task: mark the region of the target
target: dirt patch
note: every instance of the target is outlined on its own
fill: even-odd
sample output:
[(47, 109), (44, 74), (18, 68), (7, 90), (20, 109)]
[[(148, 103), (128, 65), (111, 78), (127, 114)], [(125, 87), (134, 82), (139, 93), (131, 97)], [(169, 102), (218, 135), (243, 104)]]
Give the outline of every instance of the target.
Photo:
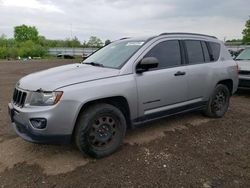
[(125, 139), (125, 143), (128, 143), (132, 145), (137, 144), (141, 145), (142, 144), (148, 143), (156, 139), (158, 139), (165, 136), (165, 132), (170, 131), (174, 131), (186, 129), (189, 128), (186, 126), (191, 125), (198, 126), (213, 120), (211, 119), (205, 118), (199, 113), (188, 113), (190, 114), (181, 115), (167, 118), (153, 122), (153, 126), (152, 127), (152, 123), (149, 123), (143, 127), (135, 130), (130, 131), (127, 135)]
[(10, 139), (1, 143), (0, 146), (0, 162), (1, 160), (0, 169), (0, 173), (4, 171), (7, 168), (11, 168), (15, 165), (19, 163), (36, 164), (40, 166), (45, 174), (52, 175), (69, 172), (69, 171), (73, 171), (76, 167), (83, 166), (88, 163), (88, 158), (83, 156), (80, 152), (69, 146), (61, 146), (41, 145), (29, 143), (24, 141), (20, 138), (16, 138), (14, 139)]
[[(53, 175), (70, 172), (74, 170), (78, 167), (86, 165), (91, 160), (88, 156), (83, 156), (77, 149), (70, 146), (64, 146), (42, 145), (35, 144), (29, 143), (19, 138), (9, 139), (0, 143), (0, 161), (2, 162), (0, 165), (0, 172), (2, 172), (6, 169), (13, 168), (16, 164), (21, 163), (26, 163), (30, 165), (35, 164), (41, 167), (43, 173), (49, 175)], [(139, 128), (135, 130), (130, 130), (125, 139), (125, 143), (132, 145), (142, 145), (153, 141), (161, 138), (165, 136), (165, 132), (170, 131), (180, 131), (184, 129), (187, 129), (186, 124), (192, 125), (192, 124), (196, 125), (204, 123), (202, 119), (203, 117), (198, 114), (191, 114), (167, 119), (158, 121), (152, 124), (147, 127)]]

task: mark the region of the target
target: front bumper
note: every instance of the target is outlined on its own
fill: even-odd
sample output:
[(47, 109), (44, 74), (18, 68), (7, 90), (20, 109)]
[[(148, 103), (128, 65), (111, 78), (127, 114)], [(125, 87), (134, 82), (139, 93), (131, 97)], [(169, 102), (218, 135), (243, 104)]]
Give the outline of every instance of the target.
[(59, 132), (58, 130), (59, 134), (49, 134), (48, 131), (44, 130), (38, 130), (32, 127), (31, 122), (30, 124), (29, 118), (25, 113), (21, 112), (14, 108), (14, 107), (10, 102), (8, 105), (8, 111), (14, 128), (17, 134), (25, 140), (31, 142), (35, 143), (54, 144), (66, 144), (70, 143), (71, 139), (71, 134), (60, 134), (60, 130)]
[(241, 89), (250, 89), (250, 77), (249, 76), (245, 76), (239, 75), (239, 81), (238, 88)]

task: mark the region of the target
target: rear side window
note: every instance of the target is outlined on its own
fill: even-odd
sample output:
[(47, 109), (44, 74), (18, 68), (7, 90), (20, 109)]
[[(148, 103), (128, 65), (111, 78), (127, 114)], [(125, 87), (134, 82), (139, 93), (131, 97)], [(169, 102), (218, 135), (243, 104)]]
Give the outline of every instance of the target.
[(158, 44), (151, 49), (145, 56), (146, 57), (154, 57), (158, 59), (159, 63), (158, 68), (172, 67), (175, 66), (181, 65), (181, 61), (180, 48), (178, 40), (172, 40), (168, 41), (165, 41)]
[(187, 51), (187, 53), (189, 64), (196, 64), (203, 63), (204, 61), (202, 46), (200, 41), (196, 40), (186, 40), (185, 43)]
[(220, 51), (220, 44), (213, 42), (208, 42), (210, 49), (210, 60), (213, 61), (217, 61), (219, 59)]

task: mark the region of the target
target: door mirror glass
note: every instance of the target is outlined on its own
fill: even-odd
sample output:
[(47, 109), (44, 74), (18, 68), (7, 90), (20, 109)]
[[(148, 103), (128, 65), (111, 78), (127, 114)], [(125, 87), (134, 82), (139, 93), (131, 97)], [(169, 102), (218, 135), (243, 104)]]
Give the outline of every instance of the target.
[(159, 62), (157, 58), (153, 57), (145, 57), (147, 58), (143, 58), (139, 64), (137, 66), (136, 71), (137, 73), (141, 73), (150, 70), (148, 69), (156, 68), (158, 66)]

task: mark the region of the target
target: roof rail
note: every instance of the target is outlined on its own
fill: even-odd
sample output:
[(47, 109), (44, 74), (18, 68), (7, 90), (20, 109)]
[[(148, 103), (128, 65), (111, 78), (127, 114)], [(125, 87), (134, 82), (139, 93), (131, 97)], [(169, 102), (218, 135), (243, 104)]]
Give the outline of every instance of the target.
[(131, 38), (129, 37), (124, 37), (120, 39), (118, 40), (123, 40)]
[(188, 33), (182, 32), (184, 33), (180, 32), (174, 32), (172, 33), (162, 33), (158, 36), (169, 35), (189, 35), (200, 36), (209, 37), (217, 39), (217, 37), (203, 34), (193, 33)]

